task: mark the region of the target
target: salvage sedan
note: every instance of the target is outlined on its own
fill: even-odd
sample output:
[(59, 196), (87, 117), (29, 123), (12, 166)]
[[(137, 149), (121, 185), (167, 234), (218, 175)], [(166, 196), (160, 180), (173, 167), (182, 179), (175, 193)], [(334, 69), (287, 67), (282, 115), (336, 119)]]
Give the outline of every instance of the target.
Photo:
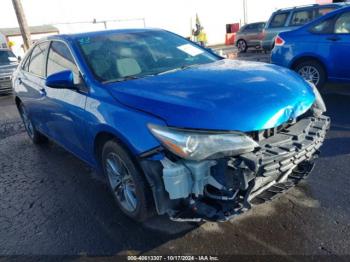
[(22, 61), (13, 78), (15, 100), (29, 136), (35, 144), (53, 140), (104, 174), (117, 204), (124, 213), (135, 220), (141, 221), (153, 214), (166, 214), (174, 221), (225, 221), (249, 209), (254, 205), (265, 202), (295, 185), (311, 171), (330, 124), (329, 118), (323, 115), (326, 110), (323, 100), (315, 87), (290, 70), (267, 64), (226, 60), (179, 36), (163, 30), (147, 29), (130, 29), (54, 36), (38, 41)]

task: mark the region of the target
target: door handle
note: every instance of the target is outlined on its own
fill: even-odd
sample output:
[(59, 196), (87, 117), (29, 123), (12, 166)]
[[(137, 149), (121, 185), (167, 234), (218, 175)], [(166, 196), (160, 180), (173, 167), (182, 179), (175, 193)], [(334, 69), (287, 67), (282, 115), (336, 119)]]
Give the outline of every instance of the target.
[(39, 93), (43, 96), (47, 95), (46, 94), (46, 90), (44, 88), (40, 88), (42, 89), (39, 89)]
[(337, 36), (332, 36), (330, 37), (329, 37), (326, 39), (334, 42), (341, 40), (341, 38)]

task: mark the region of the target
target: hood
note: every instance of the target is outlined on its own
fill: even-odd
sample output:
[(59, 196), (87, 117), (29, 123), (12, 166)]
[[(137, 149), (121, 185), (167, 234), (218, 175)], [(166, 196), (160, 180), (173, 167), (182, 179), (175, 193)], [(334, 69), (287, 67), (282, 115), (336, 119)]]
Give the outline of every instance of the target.
[(12, 75), (12, 74), (16, 69), (18, 65), (18, 63), (10, 63), (8, 64), (0, 64), (0, 76), (5, 76)]
[(314, 102), (315, 96), (310, 86), (295, 73), (287, 69), (273, 65), (261, 63), (229, 60), (221, 60), (216, 62), (188, 69), (140, 79), (108, 84), (107, 88), (118, 101), (128, 106), (154, 115), (163, 119), (168, 125), (181, 128), (215, 130), (246, 131), (253, 131), (276, 127), (306, 112)]

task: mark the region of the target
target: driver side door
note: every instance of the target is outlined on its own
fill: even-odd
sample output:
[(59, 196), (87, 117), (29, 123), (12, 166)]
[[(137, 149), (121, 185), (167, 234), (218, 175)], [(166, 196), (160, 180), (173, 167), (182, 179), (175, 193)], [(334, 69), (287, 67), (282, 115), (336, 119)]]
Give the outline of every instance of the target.
[(62, 41), (56, 41), (52, 41), (48, 52), (47, 65), (47, 76), (66, 70), (69, 70), (73, 72), (75, 89), (63, 88), (52, 88), (47, 86), (45, 87), (48, 106), (50, 113), (48, 117), (47, 126), (53, 139), (70, 151), (82, 158), (85, 159), (86, 147), (85, 137), (86, 133), (86, 122), (84, 117), (85, 113), (85, 105), (87, 97), (87, 93), (85, 85), (73, 56), (67, 44)]

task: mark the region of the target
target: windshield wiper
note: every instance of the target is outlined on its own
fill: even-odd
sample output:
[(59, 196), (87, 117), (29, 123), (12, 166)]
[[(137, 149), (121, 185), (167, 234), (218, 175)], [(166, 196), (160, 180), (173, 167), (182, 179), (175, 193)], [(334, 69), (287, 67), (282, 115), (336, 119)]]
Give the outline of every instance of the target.
[(199, 65), (200, 64), (194, 64), (192, 65), (186, 65), (176, 68), (165, 71), (155, 74), (156, 75), (160, 75), (169, 73), (178, 71), (187, 69), (195, 67)]
[(126, 76), (121, 78), (113, 79), (101, 82), (104, 84), (106, 84), (116, 82), (122, 82), (130, 80), (133, 80), (141, 78), (141, 76), (134, 76), (130, 75), (132, 76)]

